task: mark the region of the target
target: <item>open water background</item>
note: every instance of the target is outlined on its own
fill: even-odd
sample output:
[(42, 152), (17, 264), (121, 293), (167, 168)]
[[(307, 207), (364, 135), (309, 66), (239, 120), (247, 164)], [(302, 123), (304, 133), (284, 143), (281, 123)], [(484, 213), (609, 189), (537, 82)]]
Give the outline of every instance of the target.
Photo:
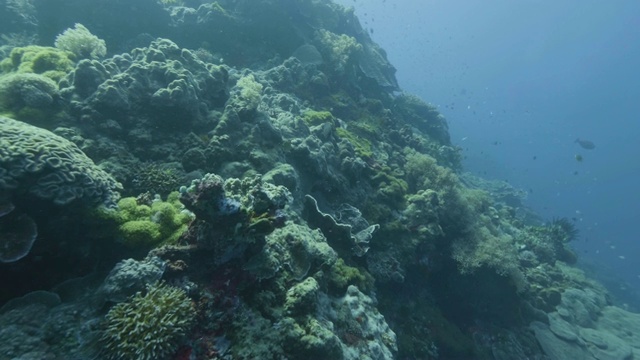
[[(372, 36), (387, 52), (390, 62), (398, 68), (397, 76), (401, 87), (435, 105), (447, 117), (453, 141), (464, 149), (466, 170), (490, 179), (504, 180), (529, 192), (527, 204), (545, 219), (556, 217), (574, 218), (581, 236), (573, 245), (580, 255), (582, 264), (590, 269), (624, 302), (634, 302), (640, 290), (640, 73), (640, 1), (605, 2), (594, 0), (525, 1), (491, 0), (440, 1), (426, 0), (339, 0), (341, 4), (354, 7), (363, 26), (373, 31)], [(581, 149), (574, 141), (578, 138), (591, 140), (597, 145), (594, 150)], [(576, 161), (576, 155), (582, 156), (583, 162)]]

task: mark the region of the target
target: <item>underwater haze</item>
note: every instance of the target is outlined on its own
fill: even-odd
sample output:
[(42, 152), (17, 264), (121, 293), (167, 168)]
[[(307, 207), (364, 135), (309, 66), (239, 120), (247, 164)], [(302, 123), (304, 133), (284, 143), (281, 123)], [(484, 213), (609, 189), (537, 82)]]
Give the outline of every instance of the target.
[(581, 1), (243, 0), (0, 0), (0, 360), (300, 360), (640, 360), (640, 247), (638, 243), (640, 155), (640, 72), (640, 2)]
[[(518, 1), (432, 1), (342, 0), (343, 4), (353, 6), (365, 28), (370, 29), (373, 39), (381, 44), (396, 68), (398, 80), (403, 89), (416, 94), (434, 105), (446, 116), (453, 142), (464, 149), (464, 168), (481, 176), (505, 181), (530, 193), (526, 203), (547, 221), (557, 216), (574, 219), (581, 238), (573, 244), (591, 270), (610, 280), (611, 290), (622, 294), (631, 286), (636, 294), (640, 292), (640, 238), (638, 230), (640, 219), (640, 192), (637, 185), (640, 181), (640, 85), (640, 71), (636, 68), (640, 61), (640, 3), (633, 1)], [(594, 150), (583, 149), (574, 141), (579, 138), (592, 140), (597, 146)]]

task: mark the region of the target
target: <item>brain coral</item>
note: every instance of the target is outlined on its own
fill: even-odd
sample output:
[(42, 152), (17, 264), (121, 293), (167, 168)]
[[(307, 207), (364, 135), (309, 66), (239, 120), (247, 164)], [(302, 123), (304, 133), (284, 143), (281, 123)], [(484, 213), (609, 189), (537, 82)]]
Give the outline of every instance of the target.
[(98, 167), (73, 143), (49, 131), (8, 118), (0, 116), (0, 175), (0, 192), (5, 191), (15, 195), (30, 194), (43, 199), (48, 199), (59, 205), (65, 205), (76, 199), (108, 205), (113, 205), (120, 195), (116, 191), (122, 186), (107, 173)]

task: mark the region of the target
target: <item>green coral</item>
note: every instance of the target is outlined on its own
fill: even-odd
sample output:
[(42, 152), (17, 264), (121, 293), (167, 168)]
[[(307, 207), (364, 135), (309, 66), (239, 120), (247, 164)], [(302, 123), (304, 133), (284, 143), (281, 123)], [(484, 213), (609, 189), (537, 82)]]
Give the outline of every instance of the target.
[(336, 133), (339, 138), (346, 140), (352, 144), (357, 155), (363, 158), (368, 159), (373, 158), (373, 154), (372, 145), (369, 140), (341, 127), (336, 129)]
[(317, 126), (325, 123), (329, 123), (335, 126), (335, 119), (330, 111), (322, 111), (308, 110), (303, 113), (302, 116), (303, 121), (309, 126)]
[(329, 272), (329, 285), (330, 289), (339, 294), (343, 294), (350, 285), (354, 285), (363, 291), (366, 292), (373, 288), (374, 279), (368, 272), (359, 270), (358, 268), (346, 265), (343, 259), (339, 258), (331, 268)]
[(179, 192), (171, 192), (165, 202), (157, 198), (149, 205), (139, 204), (136, 198), (129, 197), (118, 200), (118, 209), (103, 209), (101, 217), (114, 221), (117, 225), (117, 234), (125, 245), (131, 248), (146, 248), (166, 244), (175, 243), (188, 227), (194, 216), (190, 212), (184, 211), (184, 206), (179, 202)]
[(283, 345), (286, 351), (293, 354), (298, 354), (297, 358), (322, 359), (343, 359), (344, 355), (340, 346), (340, 342), (336, 335), (319, 320), (312, 316), (306, 316), (295, 320), (289, 317), (283, 318), (280, 322), (285, 340)]
[(105, 318), (105, 328), (101, 340), (105, 357), (109, 359), (128, 360), (156, 360), (167, 359), (175, 353), (181, 341), (189, 331), (194, 322), (196, 313), (192, 302), (183, 290), (160, 283), (156, 283), (147, 289), (146, 294), (138, 293), (126, 302), (115, 305), (108, 313)]
[(59, 94), (57, 84), (52, 80), (44, 75), (29, 73), (13, 73), (0, 77), (0, 111), (4, 111), (9, 117), (39, 126), (46, 127), (52, 122), (53, 114), (57, 111)]
[(426, 154), (421, 153), (409, 148), (404, 148), (406, 163), (404, 167), (408, 184), (411, 191), (416, 191), (422, 189), (436, 189), (440, 194), (449, 193), (459, 186), (459, 180), (455, 174), (451, 169), (438, 165), (436, 159)]
[(316, 36), (317, 40), (320, 44), (320, 50), (338, 72), (342, 72), (346, 70), (347, 65), (351, 62), (355, 55), (362, 51), (362, 45), (353, 37), (343, 34), (338, 34), (322, 29), (317, 32)]
[(236, 87), (239, 91), (239, 95), (238, 100), (240, 107), (247, 110), (254, 111), (258, 106), (260, 102), (261, 97), (263, 88), (262, 84), (258, 83), (252, 73), (240, 78), (237, 82)]
[(71, 52), (51, 47), (33, 46), (20, 47), (14, 48), (10, 53), (9, 57), (0, 62), (0, 69), (6, 73), (14, 72), (21, 73), (34, 73), (43, 75), (57, 82), (69, 72), (74, 69), (74, 56)]
[(124, 239), (125, 244), (130, 247), (145, 247), (151, 245), (157, 244), (161, 241), (162, 237), (160, 230), (160, 225), (148, 220), (132, 220), (134, 221), (129, 221), (119, 226), (119, 231)]
[(308, 277), (307, 279), (291, 287), (286, 294), (286, 300), (284, 308), (287, 314), (292, 315), (299, 315), (308, 313), (314, 311), (316, 306), (319, 289), (319, 283), (312, 277)]
[(371, 181), (374, 186), (378, 189), (375, 195), (381, 200), (395, 207), (401, 207), (405, 201), (405, 196), (408, 190), (408, 184), (402, 179), (390, 174), (388, 168), (385, 168), (372, 177)]

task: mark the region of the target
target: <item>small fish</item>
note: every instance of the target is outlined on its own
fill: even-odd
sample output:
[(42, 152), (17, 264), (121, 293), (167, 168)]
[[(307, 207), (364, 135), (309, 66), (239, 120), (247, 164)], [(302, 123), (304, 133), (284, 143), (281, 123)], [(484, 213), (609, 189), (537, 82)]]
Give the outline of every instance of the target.
[(587, 140), (583, 140), (579, 138), (575, 140), (575, 143), (577, 143), (584, 149), (591, 150), (595, 148), (595, 144), (591, 141)]
[(583, 159), (582, 155), (578, 154), (575, 155), (575, 160), (579, 162), (582, 162), (583, 160)]

